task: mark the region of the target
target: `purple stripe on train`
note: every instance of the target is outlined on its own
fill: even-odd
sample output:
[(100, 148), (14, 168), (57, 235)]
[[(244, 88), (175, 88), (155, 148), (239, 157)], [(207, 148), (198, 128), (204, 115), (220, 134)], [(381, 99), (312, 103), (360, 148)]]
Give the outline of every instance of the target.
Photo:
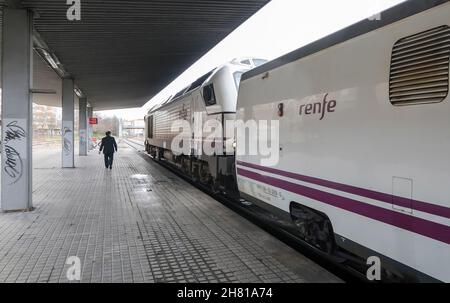
[(388, 194), (357, 187), (317, 178), (284, 171), (276, 169), (238, 161), (238, 165), (260, 170), (270, 173), (318, 185), (353, 194), (387, 203), (409, 208), (412, 201), (412, 208), (415, 210), (439, 216), (450, 219), (450, 208), (425, 202), (414, 200), (410, 200), (406, 198), (395, 196)]
[(428, 237), (450, 245), (450, 227), (441, 224), (389, 210), (337, 195), (311, 188), (297, 184), (267, 176), (261, 174), (238, 168), (238, 175), (245, 177), (304, 196), (347, 211), (351, 212), (394, 226)]

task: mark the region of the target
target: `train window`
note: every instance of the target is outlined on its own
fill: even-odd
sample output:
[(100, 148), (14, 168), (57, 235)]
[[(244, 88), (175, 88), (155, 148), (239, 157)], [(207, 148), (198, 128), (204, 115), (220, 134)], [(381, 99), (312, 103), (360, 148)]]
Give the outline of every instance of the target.
[(215, 95), (214, 88), (213, 84), (209, 84), (203, 88), (203, 96), (206, 106), (211, 106), (216, 104), (217, 103)]
[(151, 116), (149, 116), (148, 121), (148, 137), (151, 139), (153, 139), (153, 115)]
[(450, 27), (445, 25), (411, 36), (401, 39), (395, 43), (392, 53), (389, 88), (390, 101), (393, 105), (400, 106), (430, 103), (439, 103), (446, 99), (449, 89), (449, 74), (450, 42), (448, 36), (450, 33)]
[(199, 78), (194, 82), (191, 85), (187, 91), (188, 92), (189, 92), (201, 86), (212, 74), (214, 70), (211, 71)]
[(185, 87), (185, 88), (177, 93), (173, 98), (173, 100), (174, 100), (180, 97), (185, 94), (189, 87)]
[(251, 65), (251, 64), (250, 60), (244, 60), (240, 62), (242, 63), (241, 64), (247, 65)]
[(239, 88), (240, 82), (243, 72), (235, 72), (233, 75), (235, 82), (237, 88)]
[(257, 67), (264, 64), (268, 62), (268, 60), (262, 59), (253, 59), (254, 66)]

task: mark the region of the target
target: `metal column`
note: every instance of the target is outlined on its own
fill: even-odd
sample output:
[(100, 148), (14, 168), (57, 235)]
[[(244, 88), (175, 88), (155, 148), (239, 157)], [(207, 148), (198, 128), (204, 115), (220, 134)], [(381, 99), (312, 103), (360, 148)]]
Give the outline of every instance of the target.
[(32, 85), (32, 50), (33, 16), (31, 11), (20, 9), (14, 9), (4, 8), (3, 13), (2, 69), (2, 139), (1, 184), (1, 210), (6, 211), (30, 210), (32, 206), (32, 98), (30, 90)]
[[(92, 142), (93, 132), (92, 124), (88, 123), (88, 134), (87, 139), (89, 143), (88, 144), (88, 149), (90, 152), (93, 148)], [(93, 107), (88, 107), (87, 110), (88, 120), (93, 117)]]
[(88, 137), (87, 132), (88, 134), (87, 119), (87, 99), (85, 98), (80, 98), (79, 101), (79, 155), (82, 156), (87, 156), (88, 148), (87, 139)]
[(74, 84), (73, 79), (63, 79), (62, 84), (62, 168), (74, 168)]

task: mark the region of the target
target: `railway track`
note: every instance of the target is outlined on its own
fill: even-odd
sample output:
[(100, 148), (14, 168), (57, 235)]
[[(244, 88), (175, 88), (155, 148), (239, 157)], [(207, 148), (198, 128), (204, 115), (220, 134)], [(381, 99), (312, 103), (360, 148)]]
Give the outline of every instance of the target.
[(327, 254), (323, 253), (294, 235), (274, 224), (273, 216), (269, 213), (249, 203), (243, 203), (230, 197), (214, 193), (207, 187), (197, 183), (182, 174), (171, 165), (162, 161), (156, 161), (144, 151), (143, 144), (129, 139), (120, 139), (126, 144), (138, 151), (140, 156), (149, 161), (156, 162), (176, 175), (193, 185), (245, 218), (282, 241), (303, 255), (307, 257), (341, 279), (345, 282), (368, 282), (365, 275), (351, 266), (344, 264), (342, 258), (338, 257), (331, 257)]

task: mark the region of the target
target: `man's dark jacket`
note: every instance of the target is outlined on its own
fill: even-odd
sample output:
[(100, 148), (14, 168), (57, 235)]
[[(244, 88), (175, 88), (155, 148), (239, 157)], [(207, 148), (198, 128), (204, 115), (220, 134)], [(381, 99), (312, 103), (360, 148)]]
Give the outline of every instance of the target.
[(103, 138), (102, 139), (100, 147), (100, 151), (104, 150), (103, 151), (104, 154), (113, 154), (116, 150), (117, 152), (117, 145), (114, 137), (110, 136), (107, 136)]

